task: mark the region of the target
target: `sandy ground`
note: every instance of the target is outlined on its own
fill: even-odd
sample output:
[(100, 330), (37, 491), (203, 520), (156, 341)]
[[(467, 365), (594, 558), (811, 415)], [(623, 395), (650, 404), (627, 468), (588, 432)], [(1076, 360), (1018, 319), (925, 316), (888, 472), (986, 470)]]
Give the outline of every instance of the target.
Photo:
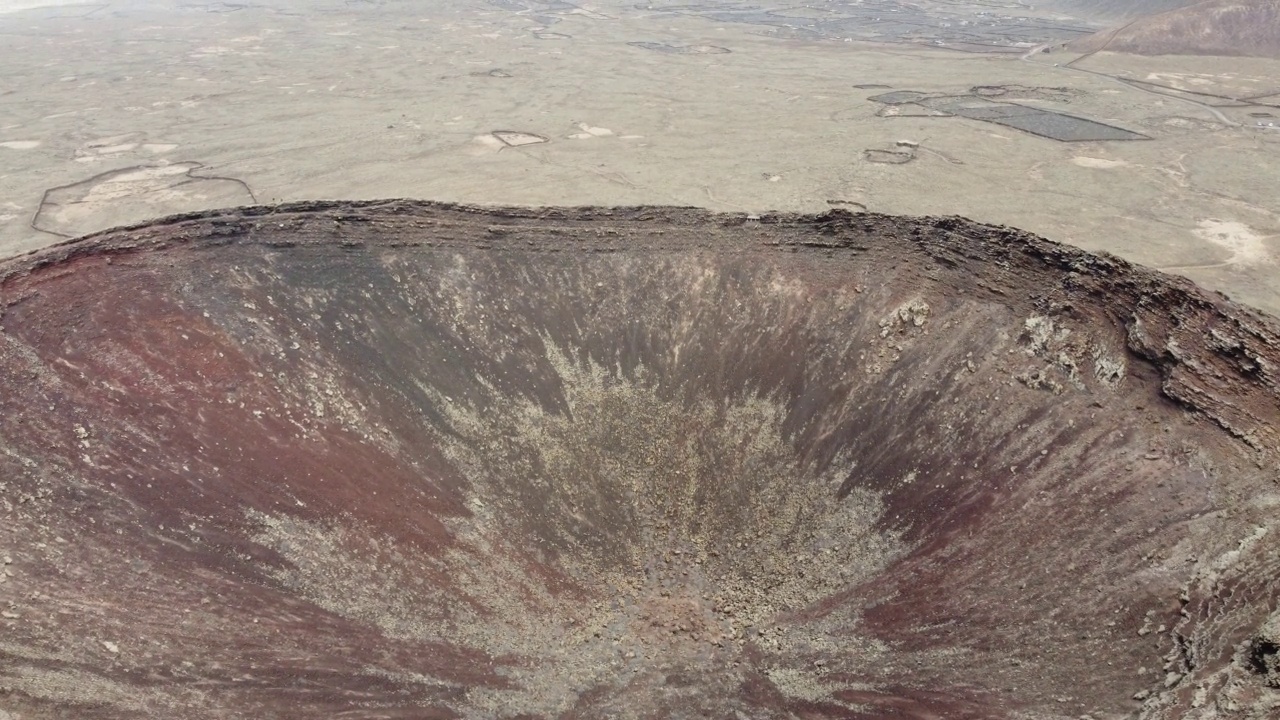
[[(1099, 53), (1067, 66), (1074, 56), (1037, 53), (990, 55), (904, 45), (791, 40), (762, 35), (759, 27), (649, 9), (619, 0), (580, 5), (522, 2), (341, 2), (52, 4), (35, 0), (0, 1), (0, 256), (20, 253), (76, 235), (158, 215), (235, 204), (323, 198), (409, 197), (498, 204), (677, 204), (724, 210), (823, 210), (835, 205), (894, 213), (953, 214), (1008, 225), (1180, 274), (1274, 314), (1280, 312), (1280, 127), (1259, 103), (1280, 105), (1280, 62), (1234, 58), (1133, 58)], [(885, 106), (867, 99), (894, 89), (962, 94), (977, 86), (1020, 86), (1005, 99), (1115, 125), (1151, 137), (1131, 142), (1059, 142), (993, 124), (959, 117), (882, 116)]]

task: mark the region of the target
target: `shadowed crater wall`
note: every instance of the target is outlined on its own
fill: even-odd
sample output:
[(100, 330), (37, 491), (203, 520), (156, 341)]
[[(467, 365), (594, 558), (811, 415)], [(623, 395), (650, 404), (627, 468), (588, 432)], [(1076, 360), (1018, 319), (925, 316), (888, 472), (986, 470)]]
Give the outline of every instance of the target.
[(953, 218), (904, 218), (836, 212), (821, 216), (717, 215), (681, 208), (493, 210), (395, 201), (261, 207), (177, 217), (93, 236), (0, 264), (0, 710), (15, 718), (574, 718), (1149, 718), (1268, 717), (1279, 706), (1278, 645), (1277, 323), (1179, 280), (1020, 233)]

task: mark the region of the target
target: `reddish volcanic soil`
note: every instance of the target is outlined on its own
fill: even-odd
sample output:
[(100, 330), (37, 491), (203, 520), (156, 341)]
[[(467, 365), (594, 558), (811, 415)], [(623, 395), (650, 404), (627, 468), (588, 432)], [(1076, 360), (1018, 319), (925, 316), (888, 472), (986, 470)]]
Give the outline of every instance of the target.
[(485, 209), (397, 201), (256, 207), (179, 217), (91, 236), (0, 264), (0, 717), (9, 718), (1094, 718), (1270, 718), (1280, 705), (1280, 486), (1280, 325), (1177, 278), (962, 218), (904, 218), (870, 214), (723, 216), (690, 209)]

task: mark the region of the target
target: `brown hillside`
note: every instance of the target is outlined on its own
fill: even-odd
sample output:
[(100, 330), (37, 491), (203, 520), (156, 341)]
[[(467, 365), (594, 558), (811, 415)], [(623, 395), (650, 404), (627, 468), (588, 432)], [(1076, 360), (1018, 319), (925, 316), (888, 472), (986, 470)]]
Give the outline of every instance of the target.
[(1148, 55), (1176, 54), (1181, 55), (1208, 55), (1280, 57), (1280, 0), (1209, 0), (1191, 6), (1147, 16), (1082, 39), (1071, 44), (1073, 50), (1084, 52), (1103, 50)]

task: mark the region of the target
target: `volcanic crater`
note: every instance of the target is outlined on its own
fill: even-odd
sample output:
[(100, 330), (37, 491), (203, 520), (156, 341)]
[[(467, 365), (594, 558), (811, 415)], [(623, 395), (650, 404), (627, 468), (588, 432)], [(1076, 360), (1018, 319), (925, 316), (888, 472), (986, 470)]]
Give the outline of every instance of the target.
[(684, 208), (483, 208), (410, 201), (258, 206), (174, 217), (82, 238), (0, 264), (0, 628), (0, 718), (191, 718), (1265, 718), (1280, 707), (1280, 530), (1278, 489), (1280, 328), (1275, 320), (1176, 278), (1007, 229), (956, 218), (904, 218), (865, 213), (725, 215)]

